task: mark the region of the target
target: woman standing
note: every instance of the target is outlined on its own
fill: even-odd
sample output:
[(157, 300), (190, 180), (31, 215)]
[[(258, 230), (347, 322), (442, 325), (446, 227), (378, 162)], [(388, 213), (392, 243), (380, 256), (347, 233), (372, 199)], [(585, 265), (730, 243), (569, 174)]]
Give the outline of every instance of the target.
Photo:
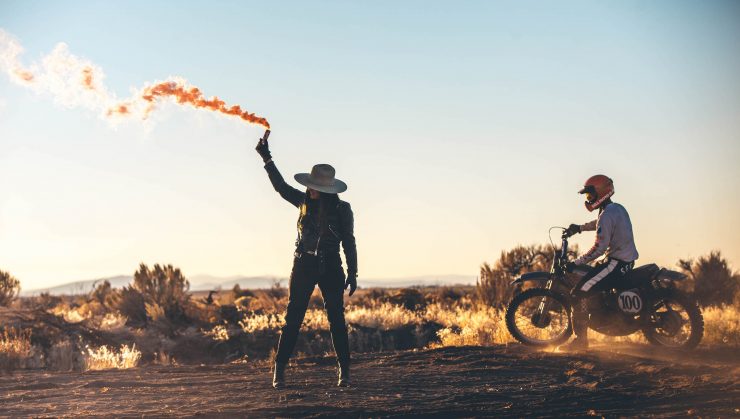
[[(307, 187), (305, 192), (295, 189), (285, 182), (272, 159), (266, 136), (258, 142), (256, 149), (262, 158), (271, 183), (281, 197), (299, 209), (299, 215), (297, 225), (298, 233), (289, 288), (289, 301), (275, 359), (273, 387), (282, 389), (285, 385), (285, 369), (294, 347), (312, 293), (317, 283), (321, 291), (330, 326), (332, 340), (338, 363), (338, 386), (349, 386), (349, 369), (350, 357), (348, 336), (344, 315), (343, 298), (344, 290), (349, 287), (349, 296), (355, 292), (357, 285), (357, 255), (353, 227), (353, 214), (349, 203), (340, 200), (337, 194), (347, 189), (346, 184), (335, 178), (335, 169), (327, 164), (316, 164), (310, 173), (300, 173), (293, 176), (297, 182)], [(339, 250), (341, 242), (347, 265), (346, 281)]]

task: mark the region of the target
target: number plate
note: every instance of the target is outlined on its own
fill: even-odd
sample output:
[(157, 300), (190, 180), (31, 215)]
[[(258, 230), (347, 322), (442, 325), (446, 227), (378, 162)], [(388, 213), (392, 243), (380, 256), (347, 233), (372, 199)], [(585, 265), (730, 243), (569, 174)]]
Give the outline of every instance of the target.
[(632, 291), (624, 291), (618, 296), (618, 300), (619, 308), (623, 311), (629, 313), (638, 313), (641, 309), (643, 304), (640, 296), (636, 293)]

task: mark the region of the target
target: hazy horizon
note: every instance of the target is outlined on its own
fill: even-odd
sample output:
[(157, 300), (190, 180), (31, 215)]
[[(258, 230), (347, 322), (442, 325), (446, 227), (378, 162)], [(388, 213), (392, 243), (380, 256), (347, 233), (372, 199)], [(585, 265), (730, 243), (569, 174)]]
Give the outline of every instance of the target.
[[(547, 244), (549, 226), (593, 220), (576, 192), (590, 175), (604, 172), (616, 181), (615, 199), (630, 211), (640, 258), (637, 264), (656, 263), (674, 269), (676, 260), (721, 250), (736, 270), (740, 265), (740, 58), (740, 3), (729, 1), (705, 2), (460, 2), (452, 8), (444, 2), (308, 3), (189, 2), (176, 7), (137, 0), (120, 4), (76, 1), (39, 3), (11, 0), (0, 2), (0, 26), (26, 49), (18, 57), (25, 66), (37, 64), (59, 44), (103, 69), (106, 86), (120, 98), (154, 80), (180, 75), (204, 91), (267, 118), (272, 125), (271, 148), (278, 167), (293, 186), (292, 176), (320, 162), (330, 162), (350, 188), (340, 197), (350, 202), (355, 213), (360, 285), (364, 278), (414, 277), (439, 272), (476, 276), (481, 263), (495, 261), (501, 252), (520, 244)], [(13, 81), (2, 71), (0, 87), (0, 268), (17, 277), (26, 290), (74, 281), (133, 273), (140, 262), (172, 264), (189, 273), (289, 276), (292, 259), (297, 211), (274, 192), (253, 148), (264, 129), (238, 120), (168, 102), (146, 121), (130, 120), (114, 126), (83, 107), (66, 107)], [(584, 250), (594, 241), (591, 233), (573, 239)]]
[[(251, 276), (239, 275), (217, 276), (203, 274), (185, 275), (191, 291), (220, 290), (228, 290), (237, 284), (246, 289), (263, 288), (270, 288), (276, 280), (282, 287), (287, 287), (290, 278), (272, 275), (263, 275)], [(392, 278), (364, 278), (359, 288), (386, 287), (427, 286), (443, 286), (474, 285), (477, 278), (467, 275), (441, 274), (408, 277)], [(113, 288), (118, 288), (128, 285), (133, 278), (133, 274), (123, 274), (119, 275), (83, 279), (44, 286), (39, 288), (27, 289), (21, 288), (20, 295), (25, 296), (37, 295), (42, 292), (50, 292), (54, 295), (86, 294), (103, 281), (109, 281)]]

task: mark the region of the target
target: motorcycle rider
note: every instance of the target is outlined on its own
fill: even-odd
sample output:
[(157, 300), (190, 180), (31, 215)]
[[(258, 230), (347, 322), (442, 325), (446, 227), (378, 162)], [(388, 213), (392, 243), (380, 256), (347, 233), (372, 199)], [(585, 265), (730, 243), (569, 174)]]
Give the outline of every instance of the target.
[(613, 180), (604, 175), (595, 175), (588, 179), (578, 194), (586, 194), (585, 206), (591, 212), (598, 209), (597, 219), (582, 225), (571, 224), (565, 233), (571, 235), (585, 231), (597, 231), (594, 245), (585, 253), (566, 266), (566, 270), (572, 272), (576, 267), (585, 265), (603, 255), (605, 259), (593, 267), (576, 285), (571, 292), (574, 302), (572, 319), (574, 332), (577, 337), (568, 345), (568, 349), (588, 349), (587, 337), (589, 318), (587, 307), (588, 298), (614, 286), (632, 269), (639, 255), (635, 245), (631, 223), (628, 213), (622, 205), (611, 201), (614, 191)]

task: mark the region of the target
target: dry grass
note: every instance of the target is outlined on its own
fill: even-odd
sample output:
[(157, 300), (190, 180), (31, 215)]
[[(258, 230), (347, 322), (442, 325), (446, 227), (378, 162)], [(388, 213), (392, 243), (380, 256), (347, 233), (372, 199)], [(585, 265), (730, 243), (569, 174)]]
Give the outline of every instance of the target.
[(136, 367), (141, 359), (141, 352), (136, 349), (134, 344), (130, 349), (127, 345), (123, 345), (118, 351), (111, 349), (106, 346), (95, 348), (88, 348), (85, 357), (85, 370), (127, 369)]
[[(361, 327), (386, 332), (400, 329), (410, 326), (419, 326), (425, 323), (435, 323), (442, 327), (437, 334), (441, 342), (435, 346), (479, 345), (486, 345), (511, 342), (512, 340), (506, 329), (503, 318), (503, 311), (488, 307), (473, 308), (465, 304), (450, 307), (444, 304), (436, 303), (427, 305), (424, 310), (410, 310), (402, 306), (384, 302), (370, 307), (360, 306), (350, 306), (346, 309), (345, 318), (350, 327)], [(282, 317), (273, 313), (250, 316), (240, 323), (243, 331), (249, 333), (260, 331), (279, 329), (283, 323)], [(306, 314), (302, 328), (304, 332), (329, 331), (329, 325), (325, 311), (321, 309), (309, 309)], [(223, 330), (213, 336), (219, 335)]]
[(703, 310), (705, 325), (705, 331), (703, 343), (710, 344), (740, 346), (740, 307), (736, 306), (724, 306), (720, 307), (708, 307)]
[(210, 336), (213, 340), (222, 342), (229, 340), (229, 335), (228, 328), (223, 325), (218, 325), (209, 331), (204, 331), (205, 335)]
[(490, 307), (445, 309), (441, 307), (432, 305), (427, 313), (430, 320), (436, 321), (446, 327), (438, 332), (440, 341), (436, 346), (457, 346), (504, 344), (514, 341), (505, 326), (504, 311)]
[(9, 328), (0, 333), (0, 371), (9, 372), (21, 367), (25, 366), (25, 361), (32, 357), (31, 330), (20, 330), (13, 328)]

